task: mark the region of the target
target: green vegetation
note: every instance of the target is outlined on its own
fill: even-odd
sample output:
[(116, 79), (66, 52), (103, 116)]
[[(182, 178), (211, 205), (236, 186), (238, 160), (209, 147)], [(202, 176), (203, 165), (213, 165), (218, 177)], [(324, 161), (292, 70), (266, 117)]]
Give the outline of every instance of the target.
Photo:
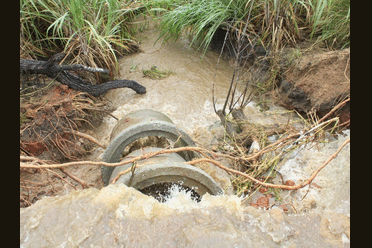
[(330, 47), (344, 48), (350, 46), (350, 0), (326, 0), (320, 1), (318, 0), (316, 5), (314, 7), (313, 27), (311, 35), (314, 36), (318, 34), (320, 39), (326, 42)]
[(284, 45), (288, 44), (295, 44), (300, 40), (304, 38), (319, 38), (324, 41), (327, 41), (329, 46), (345, 47), (349, 46), (350, 26), (350, 0), (264, 0), (215, 0), (169, 1), (163, 0), (161, 1), (148, 1), (150, 7), (156, 12), (163, 11), (164, 13), (161, 19), (160, 28), (162, 31), (161, 35), (166, 39), (176, 39), (181, 35), (182, 31), (186, 31), (193, 36), (192, 42), (199, 41), (200, 47), (207, 48), (218, 28), (229, 28), (238, 32), (242, 32), (245, 23), (249, 23), (245, 35), (250, 37), (258, 36), (263, 44), (277, 50)]
[(79, 63), (94, 67), (103, 67), (112, 70), (116, 69), (117, 56), (131, 51), (133, 42), (132, 32), (127, 23), (145, 7), (152, 13), (160, 13), (160, 23), (161, 35), (165, 40), (176, 39), (185, 31), (192, 36), (192, 44), (196, 44), (205, 51), (210, 43), (213, 36), (219, 28), (227, 29), (231, 32), (235, 31), (245, 36), (249, 39), (256, 38), (254, 42), (275, 51), (288, 44), (295, 44), (302, 39), (310, 38), (325, 41), (328, 46), (339, 48), (348, 47), (350, 43), (350, 0), (211, 0), (145, 0), (139, 1), (119, 0), (20, 0), (20, 30), (21, 54), (35, 58), (42, 57), (46, 58), (57, 52), (63, 51), (71, 55), (69, 63)]
[(49, 57), (53, 54), (62, 50), (72, 57), (71, 63), (80, 63), (88, 66), (108, 68), (113, 71), (116, 67), (117, 56), (131, 50), (132, 38), (127, 23), (134, 15), (133, 12), (138, 8), (130, 4), (131, 1), (103, 0), (82, 0), (78, 1), (72, 0), (20, 0), (20, 28), (21, 54), (29, 55), (35, 58), (40, 57)]
[(27, 113), (24, 113), (20, 112), (20, 125), (22, 125), (22, 124), (27, 122), (28, 120), (29, 122), (29, 118), (27, 117)]
[(196, 41), (201, 41), (200, 46), (207, 48), (215, 32), (228, 20), (234, 18), (241, 21), (248, 11), (245, 7), (247, 1), (238, 0), (236, 1), (206, 0), (202, 0), (200, 1), (192, 1), (188, 3), (182, 3), (176, 8), (165, 13), (160, 24), (161, 33), (161, 37), (164, 36), (165, 40), (172, 39), (170, 38), (177, 39), (185, 29), (193, 36), (192, 44)]

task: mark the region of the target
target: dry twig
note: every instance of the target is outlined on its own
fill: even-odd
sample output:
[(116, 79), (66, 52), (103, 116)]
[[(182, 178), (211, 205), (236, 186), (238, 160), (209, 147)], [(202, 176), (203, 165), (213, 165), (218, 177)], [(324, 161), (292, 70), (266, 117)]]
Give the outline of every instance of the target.
[(69, 182), (63, 178), (55, 172), (49, 169), (46, 169), (47, 171), (52, 173), (53, 174), (57, 177), (59, 178), (66, 183), (72, 187), (76, 190), (77, 190), (77, 188)]
[(70, 130), (72, 131), (65, 131), (65, 133), (67, 133), (79, 136), (88, 140), (92, 142), (105, 149), (106, 149), (106, 146), (102, 144), (95, 138), (87, 134), (79, 132), (80, 131), (76, 131), (72, 129)]
[(291, 186), (285, 185), (274, 184), (262, 182), (259, 180), (240, 171), (239, 171), (232, 169), (226, 167), (214, 160), (205, 158), (194, 160), (186, 163), (194, 165), (195, 163), (204, 162), (208, 162), (212, 163), (228, 172), (243, 176), (243, 177), (247, 178), (252, 181), (263, 186), (271, 188), (278, 188), (286, 190), (296, 190), (306, 186), (307, 185), (311, 183), (319, 172), (334, 158), (335, 158), (345, 145), (350, 142), (350, 138), (348, 138), (339, 148), (336, 152), (325, 161), (318, 169), (313, 172), (312, 176), (311, 176), (301, 184)]
[(317, 122), (320, 123), (322, 122), (327, 118), (338, 109), (342, 107), (344, 105), (349, 101), (350, 101), (350, 97), (347, 98), (347, 99), (338, 104), (330, 111)]
[(88, 186), (86, 182), (78, 178), (65, 170), (65, 168), (60, 168), (61, 171), (77, 182), (81, 184), (83, 188), (88, 188)]

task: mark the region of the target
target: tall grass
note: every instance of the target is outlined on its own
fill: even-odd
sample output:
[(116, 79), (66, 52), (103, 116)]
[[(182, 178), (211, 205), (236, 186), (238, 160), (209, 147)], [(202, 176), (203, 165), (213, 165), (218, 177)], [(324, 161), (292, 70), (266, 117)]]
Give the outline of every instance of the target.
[[(210, 43), (214, 34), (218, 28), (229, 26), (240, 29), (249, 18), (249, 26), (246, 35), (259, 36), (261, 41), (275, 49), (278, 49), (288, 44), (295, 44), (303, 39), (309, 38), (319, 38), (326, 41), (333, 40), (331, 45), (345, 46), (349, 45), (350, 0), (202, 0), (180, 1), (163, 0), (161, 1), (149, 1), (156, 11), (160, 11), (159, 2), (163, 7), (164, 14), (161, 18), (161, 36), (167, 40), (172, 39), (177, 39), (181, 34), (183, 30), (188, 32), (193, 36), (192, 45), (195, 41), (199, 41), (200, 47), (206, 48)], [(169, 5), (165, 5), (168, 1)]]
[(71, 54), (73, 59), (70, 63), (80, 63), (95, 67), (101, 67), (108, 68), (112, 71), (116, 68), (117, 55), (127, 52), (131, 50), (132, 39), (129, 29), (126, 24), (133, 16), (134, 7), (128, 4), (129, 1), (103, 0), (20, 0), (20, 27), (21, 51), (34, 57), (47, 57), (59, 50), (62, 50), (68, 54)]
[[(165, 8), (153, 8), (152, 11), (164, 11), (159, 28), (161, 29), (161, 36), (166, 40), (177, 40), (184, 30), (193, 36), (192, 44), (198, 43), (199, 47), (207, 47), (211, 41), (214, 34), (221, 26), (226, 25), (228, 21), (233, 19), (237, 20), (242, 20), (245, 15), (247, 15), (248, 11), (245, 7), (247, 0), (200, 0), (198, 1), (180, 1), (176, 2), (172, 1), (160, 1), (162, 6), (168, 6)], [(159, 1), (150, 1), (152, 5), (159, 6)], [(165, 10), (170, 7), (173, 8), (169, 11)]]
[(226, 24), (226, 22), (233, 19), (237, 20), (242, 20), (245, 15), (247, 15), (248, 11), (245, 7), (246, 1), (242, 0), (203, 0), (199, 1), (193, 1), (189, 4), (184, 4), (165, 14), (159, 28), (162, 30), (161, 35), (167, 40), (171, 38), (178, 38), (183, 30), (185, 28), (193, 37), (192, 43), (198, 41), (200, 47), (207, 47), (211, 41), (213, 36), (217, 29)]
[(312, 28), (311, 37), (319, 36), (318, 38), (326, 42), (330, 47), (343, 48), (350, 46), (350, 0), (318, 0), (313, 4), (314, 12), (312, 23)]

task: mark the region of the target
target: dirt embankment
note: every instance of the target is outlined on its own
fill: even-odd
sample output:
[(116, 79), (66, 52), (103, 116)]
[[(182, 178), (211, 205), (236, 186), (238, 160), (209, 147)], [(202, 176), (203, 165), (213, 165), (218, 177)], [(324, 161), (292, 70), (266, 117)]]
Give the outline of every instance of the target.
[[(302, 56), (293, 60), (288, 68), (285, 72), (279, 88), (279, 103), (290, 109), (294, 109), (301, 113), (309, 113), (311, 110), (321, 117), (328, 113), (333, 107), (350, 96), (350, 48), (342, 50), (326, 52)], [(333, 116), (339, 116), (340, 120), (340, 124), (347, 123), (350, 119), (350, 100), (338, 111), (333, 114)]]
[[(52, 83), (48, 78), (47, 83), (31, 86), (28, 93), (21, 94), (20, 113), (20, 156), (28, 157), (38, 163), (43, 160), (58, 163), (77, 160), (81, 160), (87, 154), (98, 146), (85, 138), (81, 137), (81, 132), (85, 132), (99, 123), (105, 113), (109, 111), (109, 104), (86, 93), (78, 92), (56, 82)], [(69, 190), (101, 185), (100, 179), (95, 176), (100, 174), (100, 168), (96, 166), (85, 166), (81, 168), (51, 169), (20, 169), (20, 206), (25, 207), (30, 205), (35, 202), (43, 196), (59, 195), (68, 192)]]

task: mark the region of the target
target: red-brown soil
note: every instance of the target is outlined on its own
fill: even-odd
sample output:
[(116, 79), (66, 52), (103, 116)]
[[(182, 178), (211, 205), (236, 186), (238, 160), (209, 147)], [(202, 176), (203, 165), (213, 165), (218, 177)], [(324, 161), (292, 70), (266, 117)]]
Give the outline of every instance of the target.
[[(306, 113), (313, 111), (321, 117), (328, 113), (330, 110), (340, 102), (350, 96), (350, 48), (344, 50), (325, 52), (303, 56), (294, 60), (288, 70), (284, 74), (280, 87), (280, 95), (278, 96), (280, 103), (288, 108), (297, 110), (302, 113)], [(350, 118), (350, 101), (342, 109), (335, 113), (340, 119), (340, 123), (347, 122)]]

